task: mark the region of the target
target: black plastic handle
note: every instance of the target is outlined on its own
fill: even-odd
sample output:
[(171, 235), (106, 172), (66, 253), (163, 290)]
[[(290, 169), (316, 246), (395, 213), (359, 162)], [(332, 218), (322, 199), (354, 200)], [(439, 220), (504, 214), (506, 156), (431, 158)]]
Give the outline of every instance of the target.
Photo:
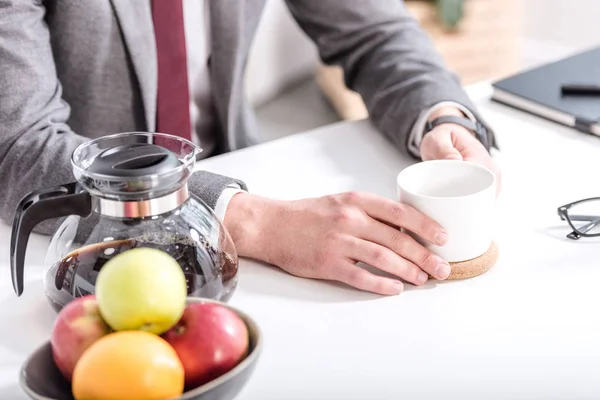
[(92, 205), (91, 198), (88, 192), (84, 191), (78, 183), (74, 182), (54, 188), (44, 189), (30, 193), (21, 200), (17, 207), (12, 227), (11, 246), (10, 252), (11, 272), (13, 287), (18, 297), (23, 293), (24, 270), (24, 264), (27, 245), (32, 231), (40, 222), (50, 219), (76, 215), (87, 217), (92, 213)]

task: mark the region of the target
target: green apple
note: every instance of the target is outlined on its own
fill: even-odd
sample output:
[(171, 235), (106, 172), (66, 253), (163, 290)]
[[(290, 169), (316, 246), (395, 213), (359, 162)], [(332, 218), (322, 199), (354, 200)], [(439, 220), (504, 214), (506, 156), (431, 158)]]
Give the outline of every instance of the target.
[(160, 335), (168, 330), (180, 320), (186, 306), (187, 290), (185, 275), (176, 260), (167, 253), (161, 250), (150, 248), (135, 248), (119, 254), (107, 262), (101, 269), (97, 277), (95, 293), (100, 313), (108, 325), (116, 331), (127, 330), (141, 330)]

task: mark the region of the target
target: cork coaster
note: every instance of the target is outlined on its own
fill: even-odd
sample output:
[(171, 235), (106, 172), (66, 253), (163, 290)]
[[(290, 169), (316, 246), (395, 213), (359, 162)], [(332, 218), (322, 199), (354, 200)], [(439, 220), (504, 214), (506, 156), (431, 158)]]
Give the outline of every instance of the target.
[(451, 268), (452, 270), (450, 276), (445, 280), (454, 280), (471, 278), (483, 274), (492, 268), (498, 260), (499, 252), (497, 245), (493, 240), (490, 247), (483, 255), (473, 259), (459, 262), (450, 263)]

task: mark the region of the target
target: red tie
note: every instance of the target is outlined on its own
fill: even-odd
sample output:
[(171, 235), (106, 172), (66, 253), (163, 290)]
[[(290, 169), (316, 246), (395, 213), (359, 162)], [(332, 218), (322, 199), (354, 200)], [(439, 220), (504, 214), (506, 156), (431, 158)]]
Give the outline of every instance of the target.
[(191, 140), (190, 97), (188, 84), (186, 50), (182, 0), (152, 0), (152, 10), (156, 44), (158, 73), (157, 110), (157, 132), (175, 135)]

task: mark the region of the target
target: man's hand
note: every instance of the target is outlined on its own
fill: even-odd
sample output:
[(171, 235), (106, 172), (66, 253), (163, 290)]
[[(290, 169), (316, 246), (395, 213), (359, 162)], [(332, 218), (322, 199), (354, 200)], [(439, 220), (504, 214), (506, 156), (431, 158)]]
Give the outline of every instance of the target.
[(301, 277), (338, 281), (363, 290), (385, 295), (396, 295), (404, 289), (402, 281), (374, 274), (356, 265), (361, 262), (416, 285), (423, 285), (427, 280), (429, 274), (440, 280), (446, 279), (450, 273), (449, 264), (428, 250), (409, 235), (400, 231), (397, 227), (403, 227), (415, 233), (429, 242), (442, 245), (448, 241), (447, 235), (440, 225), (411, 207), (370, 194), (352, 192), (321, 197), (291, 201), (276, 201), (244, 193), (233, 196), (225, 220), (225, 225), (230, 232), (240, 255), (264, 261), (277, 266), (291, 274)]
[(500, 193), (501, 183), (501, 173), (488, 152), (485, 148), (470, 131), (460, 125), (449, 123), (439, 125), (425, 135), (422, 141), (420, 149), (421, 157), (424, 161), (431, 160), (449, 159), (471, 161), (479, 164), (488, 168), (494, 172), (496, 176), (497, 186), (497, 193)]

